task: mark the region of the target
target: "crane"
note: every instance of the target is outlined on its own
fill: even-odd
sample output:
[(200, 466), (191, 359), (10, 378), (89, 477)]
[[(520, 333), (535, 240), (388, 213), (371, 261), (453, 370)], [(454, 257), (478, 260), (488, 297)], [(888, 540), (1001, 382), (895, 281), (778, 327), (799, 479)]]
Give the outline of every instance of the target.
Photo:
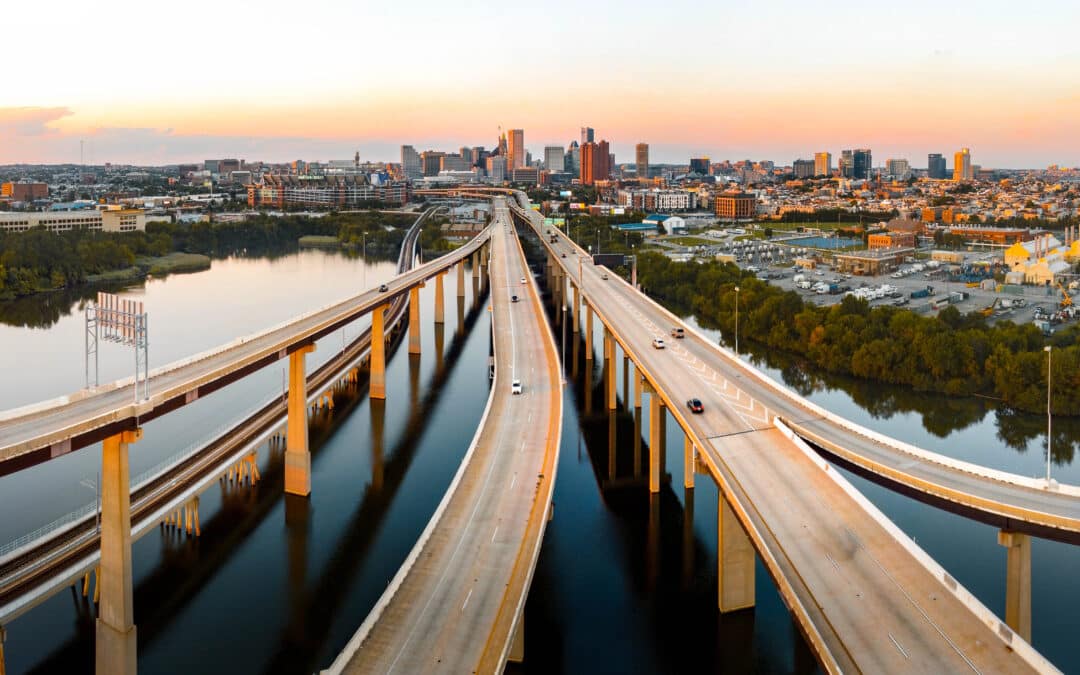
[(1000, 302), (1000, 298), (995, 297), (994, 301), (991, 305), (979, 310), (980, 314), (985, 317), (988, 317), (992, 315), (993, 311)]
[(1059, 303), (1061, 308), (1065, 308), (1070, 307), (1074, 304), (1072, 298), (1064, 287), (1060, 281), (1055, 282), (1056, 286), (1061, 293), (1062, 294), (1062, 298)]

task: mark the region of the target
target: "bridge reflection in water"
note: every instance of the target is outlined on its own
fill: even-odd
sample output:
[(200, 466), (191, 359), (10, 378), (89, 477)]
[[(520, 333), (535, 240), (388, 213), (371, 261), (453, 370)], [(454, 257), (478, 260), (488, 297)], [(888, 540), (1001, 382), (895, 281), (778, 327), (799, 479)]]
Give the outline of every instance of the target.
[[(283, 447), (271, 442), (259, 449), (259, 481), (226, 482), (202, 495), (201, 537), (190, 537), (169, 528), (135, 542), (135, 610), (139, 619), (139, 667), (141, 672), (312, 672), (330, 661), (364, 616), (404, 557), (456, 467), (484, 407), (489, 344), (487, 290), (477, 278), (467, 299), (446, 288), (449, 316), (431, 332), (425, 331), (423, 356), (398, 349), (408, 331), (399, 331), (388, 348), (387, 378), (400, 395), (385, 401), (367, 398), (367, 372), (357, 381), (335, 391), (333, 408), (323, 407), (309, 417), (313, 478), (323, 480), (324, 464), (363, 470), (335, 477), (340, 482), (308, 500), (284, 494)], [(8, 630), (7, 673), (94, 673), (95, 604), (74, 586), (13, 623)], [(387, 535), (388, 520), (408, 529)], [(471, 408), (452, 401), (463, 397), (477, 402)], [(460, 429), (447, 429), (446, 418), (455, 419)], [(431, 304), (430, 289), (420, 295), (423, 303)], [(484, 395), (466, 393), (478, 385)]]
[[(682, 453), (684, 437), (677, 424), (660, 415), (662, 452), (666, 455), (660, 493), (649, 495), (648, 402), (634, 410), (633, 367), (620, 355), (606, 360), (600, 348), (587, 360), (585, 334), (560, 329), (549, 303), (549, 315), (560, 344), (567, 378), (562, 457), (555, 497), (555, 519), (549, 528), (526, 609), (526, 662), (507, 666), (507, 673), (588, 672), (816, 672), (818, 666), (760, 562), (756, 574), (757, 603), (754, 610), (722, 614), (716, 610), (716, 576), (717, 488), (711, 480), (697, 480), (693, 488), (684, 487)], [(605, 410), (605, 382), (613, 376), (619, 400), (615, 411)]]

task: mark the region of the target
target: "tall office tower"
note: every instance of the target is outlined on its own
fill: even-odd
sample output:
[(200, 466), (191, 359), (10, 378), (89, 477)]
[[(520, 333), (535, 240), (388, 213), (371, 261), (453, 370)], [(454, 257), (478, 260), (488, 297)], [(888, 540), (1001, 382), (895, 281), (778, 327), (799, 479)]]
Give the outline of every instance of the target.
[(843, 150), (839, 162), (839, 169), (841, 177), (848, 178), (853, 178), (853, 150)]
[(422, 178), (423, 172), (420, 156), (411, 145), (401, 145), (401, 171), (404, 178), (414, 180)]
[(587, 142), (580, 147), (581, 157), (581, 180), (583, 184), (592, 185), (597, 181), (609, 179), (611, 171), (609, 145), (607, 141), (602, 140), (598, 143)]
[(711, 175), (711, 163), (709, 157), (700, 157), (698, 158), (691, 158), (689, 167), (690, 173), (694, 173), (702, 175)]
[(544, 151), (544, 169), (550, 172), (560, 172), (564, 171), (564, 152), (561, 146), (545, 146)]
[(969, 180), (973, 179), (974, 175), (971, 162), (970, 152), (968, 148), (962, 148), (960, 151), (955, 153), (954, 160), (953, 180), (958, 181)]
[(853, 177), (857, 179), (867, 179), (871, 178), (872, 160), (871, 150), (867, 148), (862, 149), (855, 149), (853, 153)]
[(815, 162), (814, 172), (816, 176), (830, 176), (832, 172), (832, 157), (830, 152), (819, 152), (815, 154), (814, 164)]
[(508, 150), (507, 155), (507, 166), (508, 170), (526, 167), (526, 154), (524, 146), (524, 129), (511, 129), (508, 134), (507, 143)]
[(442, 157), (446, 154), (440, 151), (426, 151), (420, 154), (422, 173), (423, 176), (437, 176), (441, 168)]
[(649, 147), (647, 143), (638, 143), (636, 146), (635, 159), (636, 157), (636, 174), (639, 179), (649, 179)]
[(928, 156), (928, 169), (927, 176), (931, 179), (943, 179), (947, 178), (947, 174), (946, 161), (940, 153), (930, 153)]
[(886, 175), (898, 179), (906, 179), (910, 174), (910, 165), (907, 159), (895, 159), (891, 158), (886, 160)]
[(501, 183), (506, 179), (507, 169), (507, 162), (505, 157), (500, 155), (490, 156), (486, 158), (486, 172), (491, 182)]
[(471, 166), (475, 160), (472, 148), (463, 146), (459, 150), (459, 154), (464, 162)]
[(507, 141), (505, 132), (501, 132), (499, 138), (497, 149), (497, 154), (506, 157), (508, 152)]
[(581, 137), (580, 140), (580, 146), (584, 146), (586, 143), (590, 143), (594, 142), (594, 129), (589, 127), (581, 127), (580, 132)]
[(580, 147), (577, 141), (572, 141), (567, 149), (565, 157), (565, 164), (567, 172), (571, 173), (575, 177), (579, 177), (581, 168), (580, 153)]
[(809, 178), (815, 176), (815, 161), (813, 160), (796, 159), (793, 163), (793, 174), (796, 179)]

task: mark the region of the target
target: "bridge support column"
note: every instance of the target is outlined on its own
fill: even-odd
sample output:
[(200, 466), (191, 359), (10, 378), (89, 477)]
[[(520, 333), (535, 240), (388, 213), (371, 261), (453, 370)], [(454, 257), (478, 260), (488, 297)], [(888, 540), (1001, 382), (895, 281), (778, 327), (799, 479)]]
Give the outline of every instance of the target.
[(753, 607), (755, 603), (755, 553), (753, 545), (723, 493), (720, 489), (718, 495), (718, 608), (723, 613)]
[(4, 657), (4, 644), (6, 640), (6, 630), (0, 625), (0, 675), (5, 675), (6, 671)]
[(306, 354), (315, 350), (315, 345), (311, 343), (289, 354), (289, 375), (287, 437), (285, 457), (285, 493), (307, 497), (310, 494), (310, 455), (308, 449), (307, 401), (306, 386)]
[(480, 278), (480, 255), (478, 251), (473, 253), (471, 257), (472, 261), (472, 276), (475, 280)]
[(101, 488), (101, 541), (100, 564), (101, 575), (98, 580), (101, 590), (96, 629), (96, 672), (100, 675), (134, 675), (136, 671), (136, 632), (133, 609), (129, 455), (128, 445), (141, 439), (142, 429), (114, 434), (103, 441)]
[(616, 409), (617, 405), (616, 382), (616, 373), (615, 344), (614, 340), (610, 335), (606, 333), (605, 338), (605, 352), (607, 352), (605, 362), (605, 369), (607, 376), (605, 383), (605, 396), (607, 409), (611, 411)]
[(580, 332), (580, 326), (581, 302), (579, 286), (572, 284), (573, 288), (572, 332), (576, 334)]
[(385, 390), (385, 348), (384, 315), (388, 305), (382, 305), (372, 310), (372, 327), (369, 390), (369, 398), (382, 400), (386, 399)]
[(419, 285), (410, 288), (409, 312), (409, 354), (417, 354), (421, 353), (420, 316)]
[(1030, 535), (1002, 530), (998, 534), (998, 543), (1007, 548), (1006, 592), (1006, 610), (1005, 617), (1007, 625), (1024, 639), (1030, 642), (1031, 638), (1031, 546)]
[(457, 266), (457, 297), (461, 298), (465, 298), (465, 262), (463, 259)]
[(585, 331), (586, 353), (586, 361), (592, 361), (594, 357), (593, 352), (593, 312), (586, 301), (584, 308), (586, 327)]
[(661, 474), (663, 470), (661, 444), (662, 444), (661, 433), (662, 428), (661, 415), (665, 414), (665, 408), (659, 396), (655, 391), (651, 391), (649, 396), (650, 402), (649, 431), (649, 489), (651, 493), (658, 493), (660, 489)]
[(446, 273), (442, 272), (435, 276), (435, 297), (434, 324), (445, 324), (444, 315), (444, 285), (443, 278)]
[[(634, 379), (634, 408), (640, 410), (642, 406), (642, 392), (644, 379), (640, 372), (636, 372)], [(635, 365), (635, 370), (637, 370), (636, 363)]]
[(688, 489), (694, 488), (696, 467), (696, 453), (693, 442), (687, 434), (684, 439), (684, 487)]

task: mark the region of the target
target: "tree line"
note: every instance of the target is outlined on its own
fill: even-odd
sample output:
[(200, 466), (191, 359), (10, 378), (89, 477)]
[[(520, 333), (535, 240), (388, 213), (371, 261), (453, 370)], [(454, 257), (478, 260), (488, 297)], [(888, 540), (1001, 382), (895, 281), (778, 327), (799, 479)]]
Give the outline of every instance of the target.
[(802, 357), (823, 371), (953, 395), (979, 395), (995, 398), (1012, 408), (1032, 412), (1045, 411), (1047, 362), (1044, 346), (1053, 345), (1053, 409), (1056, 414), (1080, 415), (1080, 327), (1073, 325), (1048, 339), (1033, 325), (1004, 321), (991, 325), (978, 313), (963, 314), (954, 306), (945, 307), (937, 316), (923, 316), (903, 308), (888, 306), (871, 308), (866, 301), (847, 296), (838, 304), (826, 308), (804, 301), (797, 293), (769, 285), (729, 263), (708, 262), (703, 264), (674, 263), (663, 255), (648, 253), (639, 256), (638, 278), (644, 290), (675, 312), (694, 315), (702, 325), (734, 335), (736, 297), (739, 303), (739, 336)]
[(149, 223), (145, 232), (113, 233), (85, 230), (54, 233), (41, 227), (23, 232), (0, 232), (0, 301), (48, 290), (72, 288), (85, 283), (88, 276), (131, 267), (141, 258), (160, 256), (177, 251), (219, 257), (283, 252), (295, 248), (300, 237), (308, 234), (335, 236), (346, 246), (360, 246), (365, 237), (369, 256), (396, 256), (405, 231), (417, 216), (413, 214), (398, 215), (373, 212), (331, 213), (321, 217), (302, 215), (271, 216), (264, 213), (240, 222)]

